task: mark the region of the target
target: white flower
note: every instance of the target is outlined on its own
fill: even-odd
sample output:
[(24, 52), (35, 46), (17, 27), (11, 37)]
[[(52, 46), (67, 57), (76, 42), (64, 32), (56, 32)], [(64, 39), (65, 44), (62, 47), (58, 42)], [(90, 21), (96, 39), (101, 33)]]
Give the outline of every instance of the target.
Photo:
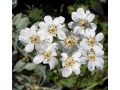
[(64, 67), (62, 71), (62, 75), (63, 77), (67, 77), (71, 75), (72, 74), (72, 70), (77, 76), (80, 72), (80, 65), (81, 67), (80, 60), (81, 52), (77, 51), (78, 52), (75, 52), (70, 56), (65, 53), (63, 53), (61, 54), (62, 58), (61, 59), (63, 68)]
[(61, 50), (62, 48), (63, 52), (67, 53), (72, 51), (73, 52), (77, 50), (78, 50), (78, 45), (79, 43), (78, 42), (80, 41), (80, 37), (81, 36), (77, 35), (76, 28), (74, 28), (74, 30), (70, 32), (68, 30), (66, 33), (66, 37), (62, 38), (64, 39), (60, 41), (59, 46)]
[(23, 29), (20, 31), (19, 40), (26, 44), (25, 49), (26, 52), (32, 52), (34, 49), (34, 45), (36, 50), (41, 50), (45, 45), (44, 39), (46, 38), (42, 35), (42, 32), (41, 34), (38, 30), (37, 32), (38, 28), (34, 25), (32, 26), (30, 27), (32, 28), (27, 28)]
[(68, 24), (69, 28), (73, 29), (74, 28), (77, 26), (78, 29), (80, 34), (84, 34), (84, 31), (88, 28), (95, 30), (96, 30), (97, 26), (93, 23), (92, 22), (95, 16), (94, 14), (90, 13), (90, 11), (88, 10), (85, 12), (83, 8), (80, 8), (76, 11), (78, 12), (72, 12), (72, 19), (73, 21), (69, 23)]
[(86, 39), (85, 37), (80, 43), (81, 47), (83, 47), (85, 49), (93, 49), (94, 51), (103, 52), (101, 49), (103, 49), (103, 46), (100, 42), (104, 37), (103, 33), (98, 33), (95, 37), (95, 31), (91, 30), (87, 29), (89, 30), (86, 30), (85, 35)]
[(55, 36), (57, 35), (59, 39), (63, 39), (65, 37), (65, 33), (64, 32), (65, 26), (63, 24), (65, 20), (65, 18), (61, 16), (56, 18), (53, 20), (51, 16), (45, 16), (44, 19), (45, 22), (41, 22), (40, 21), (39, 26), (43, 33), (47, 40), (48, 39), (49, 39), (51, 43), (53, 40), (53, 36), (57, 37)]
[(88, 65), (88, 70), (90, 70), (92, 72), (95, 68), (95, 67), (99, 69), (103, 69), (104, 63), (103, 57), (103, 53), (99, 52), (100, 51), (95, 51), (95, 52), (92, 50), (82, 50), (81, 54), (82, 52), (81, 63), (83, 64), (87, 63)]
[(58, 60), (54, 57), (57, 56), (56, 49), (57, 51), (57, 46), (56, 45), (58, 44), (54, 43), (50, 45), (48, 43), (47, 47), (45, 47), (43, 51), (38, 52), (38, 53), (33, 60), (34, 63), (37, 64), (44, 62), (42, 63), (47, 64), (49, 64), (51, 70), (52, 69), (53, 69), (58, 62)]

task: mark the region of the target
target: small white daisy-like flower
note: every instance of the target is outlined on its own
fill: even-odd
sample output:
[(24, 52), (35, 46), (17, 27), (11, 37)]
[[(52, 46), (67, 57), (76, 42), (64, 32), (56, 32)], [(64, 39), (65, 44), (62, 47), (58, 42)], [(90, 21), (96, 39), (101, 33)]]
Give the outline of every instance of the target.
[(97, 51), (89, 50), (83, 50), (81, 51), (82, 55), (80, 61), (81, 59), (81, 63), (85, 64), (86, 62), (88, 65), (88, 70), (90, 70), (92, 72), (95, 68), (95, 67), (99, 69), (103, 69), (104, 63), (103, 57), (104, 57), (103, 53)]
[(43, 50), (44, 51), (39, 51), (38, 53), (33, 60), (34, 63), (37, 64), (44, 62), (42, 63), (46, 64), (49, 64), (51, 70), (52, 69), (53, 69), (58, 62), (58, 60), (54, 57), (57, 56), (56, 49), (57, 51), (57, 46), (56, 45), (58, 44), (54, 43), (50, 45), (49, 43), (46, 48), (45, 46)]
[(23, 42), (23, 44), (24, 42), (26, 46), (25, 47), (25, 51), (27, 52), (31, 52), (34, 50), (34, 46), (36, 50), (41, 50), (44, 46), (46, 43), (44, 41), (45, 37), (41, 34), (43, 33), (39, 33), (41, 32), (37, 31), (39, 29), (34, 25), (32, 26), (30, 27), (32, 28), (27, 28), (23, 29), (20, 31), (19, 40)]
[(80, 39), (80, 37), (81, 36), (77, 35), (76, 28), (74, 28), (74, 30), (70, 32), (68, 31), (66, 31), (66, 37), (62, 38), (64, 39), (60, 41), (59, 46), (60, 47), (62, 47), (60, 48), (64, 51), (63, 52), (67, 53), (71, 51), (73, 52), (77, 50), (78, 48), (78, 44), (80, 43), (78, 43)]
[(94, 51), (98, 51), (102, 53), (104, 51), (100, 50), (103, 49), (103, 46), (100, 42), (104, 37), (103, 33), (98, 33), (95, 37), (95, 31), (91, 30), (87, 29), (89, 30), (86, 30), (85, 34), (85, 38), (80, 42), (80, 46), (84, 48), (85, 49), (93, 49)]
[(72, 70), (77, 76), (80, 72), (80, 65), (81, 67), (80, 60), (81, 52), (77, 51), (75, 52), (70, 56), (65, 53), (63, 53), (61, 54), (62, 58), (61, 59), (63, 68), (62, 72), (62, 76), (65, 77), (67, 77), (71, 75), (72, 74)]
[(45, 22), (40, 22), (39, 25), (40, 29), (42, 30), (44, 35), (45, 35), (46, 39), (49, 39), (51, 43), (53, 40), (53, 36), (57, 37), (56, 36), (57, 34), (58, 38), (59, 39), (63, 39), (65, 36), (65, 31), (64, 33), (65, 28), (64, 24), (63, 26), (65, 19), (65, 18), (61, 16), (58, 17), (53, 20), (51, 16), (45, 16), (44, 19)]
[(68, 24), (69, 28), (73, 29), (74, 28), (77, 26), (78, 29), (80, 34), (84, 34), (84, 31), (88, 28), (95, 30), (96, 30), (97, 27), (96, 24), (92, 23), (93, 19), (94, 19), (95, 15), (93, 14), (88, 10), (86, 10), (86, 13), (83, 8), (79, 8), (78, 10), (77, 8), (77, 12), (72, 12), (72, 19), (73, 21), (69, 23)]

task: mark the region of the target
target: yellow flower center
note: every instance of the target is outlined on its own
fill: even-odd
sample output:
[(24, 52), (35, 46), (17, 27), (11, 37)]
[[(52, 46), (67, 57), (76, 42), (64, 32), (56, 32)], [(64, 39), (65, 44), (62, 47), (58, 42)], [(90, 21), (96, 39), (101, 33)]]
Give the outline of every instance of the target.
[(92, 37), (89, 37), (87, 42), (89, 46), (94, 46), (96, 43), (96, 39)]
[(75, 44), (75, 38), (71, 36), (67, 37), (64, 41), (65, 45), (68, 47), (73, 47)]
[(50, 59), (51, 55), (51, 52), (49, 51), (45, 51), (43, 54), (45, 58), (46, 59)]
[(82, 19), (78, 22), (79, 25), (82, 29), (86, 29), (87, 25), (88, 27), (89, 22), (85, 20), (82, 20)]
[(35, 44), (40, 42), (40, 37), (37, 35), (32, 35), (30, 38), (31, 42)]
[(57, 27), (54, 25), (50, 25), (48, 29), (48, 32), (51, 34), (56, 34), (57, 31)]
[(70, 67), (75, 63), (72, 57), (68, 57), (65, 63), (65, 65), (66, 67)]
[(95, 59), (95, 53), (93, 52), (88, 52), (87, 56), (89, 61), (94, 61)]

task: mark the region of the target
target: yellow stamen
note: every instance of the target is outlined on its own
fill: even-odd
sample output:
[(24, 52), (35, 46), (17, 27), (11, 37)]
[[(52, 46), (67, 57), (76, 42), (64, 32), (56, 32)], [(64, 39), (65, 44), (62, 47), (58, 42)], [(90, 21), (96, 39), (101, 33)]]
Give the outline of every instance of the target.
[(68, 57), (65, 63), (65, 65), (66, 67), (70, 67), (75, 63), (72, 57)]
[(50, 25), (48, 29), (48, 32), (51, 34), (56, 34), (57, 31), (57, 27), (54, 25)]
[(86, 29), (87, 25), (88, 27), (89, 22), (85, 20), (82, 20), (82, 19), (78, 22), (79, 25), (82, 29)]
[(35, 44), (40, 42), (40, 37), (37, 35), (32, 35), (30, 38), (31, 42)]
[(88, 52), (87, 56), (89, 61), (94, 61), (95, 59), (95, 53), (93, 52)]
[(92, 37), (89, 37), (87, 42), (89, 46), (94, 46), (96, 43), (96, 39)]
[(65, 45), (68, 47), (73, 47), (75, 44), (75, 38), (71, 36), (67, 37), (64, 41)]
[(45, 51), (43, 54), (45, 58), (46, 59), (50, 59), (51, 55), (51, 52), (49, 51)]

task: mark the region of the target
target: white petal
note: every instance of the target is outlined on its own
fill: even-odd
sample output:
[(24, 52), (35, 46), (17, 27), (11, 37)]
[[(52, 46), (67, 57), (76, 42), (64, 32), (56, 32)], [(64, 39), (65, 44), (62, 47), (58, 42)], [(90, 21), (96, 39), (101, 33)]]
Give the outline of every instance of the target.
[(56, 52), (52, 52), (51, 56), (52, 55), (53, 56), (57, 56), (57, 53)]
[(30, 43), (25, 46), (25, 51), (28, 52), (32, 52), (34, 49), (34, 44), (32, 43)]
[(90, 37), (90, 35), (89, 30), (91, 29), (87, 28), (85, 31), (85, 37)]
[(87, 58), (88, 57), (82, 57), (81, 56), (80, 61), (82, 64), (86, 64)]
[(35, 45), (35, 48), (38, 52), (41, 48), (41, 47), (40, 43), (39, 43)]
[(49, 45), (47, 49), (49, 51), (55, 52), (58, 48), (57, 47), (57, 43), (52, 43), (54, 44)]
[(85, 32), (85, 36), (88, 37), (95, 37), (95, 31), (92, 29), (86, 29)]
[(46, 40), (47, 36), (47, 35), (48, 34), (44, 33), (40, 35), (39, 34), (40, 40), (41, 41), (42, 41)]
[(40, 29), (48, 29), (48, 25), (44, 22), (40, 22), (39, 25)]
[(62, 67), (65, 67), (66, 62), (61, 60), (60, 58), (60, 61), (62, 61)]
[(49, 62), (50, 68), (51, 69), (53, 69), (54, 68), (57, 63), (58, 65), (58, 60), (54, 57), (52, 57)]
[(48, 33), (47, 32), (47, 30), (46, 29), (42, 29), (38, 31), (37, 34), (40, 35)]
[(60, 20), (61, 24), (64, 23), (65, 19), (65, 18), (61, 16), (59, 17), (61, 21)]
[(79, 62), (79, 64), (81, 64), (80, 59), (80, 57), (76, 57), (75, 59), (74, 57), (74, 61)]
[(46, 38), (47, 39), (50, 41), (51, 44), (53, 41), (53, 36), (51, 35), (47, 35)]
[(62, 58), (65, 60), (69, 57), (68, 56), (66, 53), (61, 53)]
[(103, 33), (98, 33), (95, 38), (96, 38), (97, 43), (98, 42), (101, 41), (104, 37)]
[(86, 50), (86, 51), (90, 49), (87, 43), (87, 39), (85, 38), (80, 42), (80, 46)]
[(39, 54), (38, 56), (37, 54), (33, 60), (34, 63), (37, 64), (41, 63), (44, 59), (43, 55)]
[(102, 69), (104, 64), (104, 62), (102, 58), (98, 58), (100, 59), (96, 58), (95, 65), (97, 68)]
[(93, 23), (90, 23), (88, 27), (92, 29), (92, 30), (96, 30), (97, 29), (97, 25)]
[(49, 25), (50, 23), (51, 25), (53, 21), (51, 16), (47, 15), (49, 16), (45, 16), (44, 19), (44, 21)]
[(30, 37), (27, 37), (19, 35), (19, 40), (25, 43), (30, 43), (31, 42), (29, 38)]
[(87, 56), (87, 51), (82, 49), (81, 52), (81, 53), (83, 56)]
[(70, 22), (69, 21), (68, 26), (70, 29), (74, 29), (77, 25), (77, 23), (75, 22)]
[(72, 69), (70, 68), (64, 67), (66, 68), (63, 68), (62, 72), (62, 76), (65, 77), (67, 77), (71, 75), (72, 73)]
[(81, 52), (79, 51), (75, 51), (77, 52), (74, 52), (72, 56), (73, 58), (77, 58), (81, 56)]
[(98, 57), (99, 56), (100, 56), (104, 54), (104, 51), (102, 50), (101, 49), (98, 45), (94, 45), (93, 48), (93, 49)]
[(90, 22), (94, 20), (93, 19), (95, 18), (95, 15), (91, 13), (87, 16), (87, 20)]
[(90, 11), (88, 10), (86, 10), (86, 14), (89, 15), (90, 13)]
[(65, 19), (65, 18), (61, 16), (56, 18), (55, 18), (53, 22), (56, 26), (57, 25), (64, 23)]
[(59, 39), (63, 40), (64, 39), (66, 38), (65, 32), (61, 30), (58, 30), (57, 34)]
[(24, 28), (26, 29), (22, 29), (20, 32), (20, 35), (27, 37), (29, 37), (31, 33), (30, 29), (28, 28)]
[(96, 61), (102, 64), (103, 66), (104, 62), (103, 58), (99, 57), (96, 57)]
[(42, 52), (46, 50), (47, 46), (46, 42), (42, 41), (38, 44), (35, 45), (37, 46), (36, 49), (37, 51)]
[(97, 43), (97, 45), (101, 48), (99, 49), (103, 49), (103, 45), (101, 43)]
[(82, 29), (81, 27), (80, 34), (81, 34), (85, 36), (85, 33), (86, 29)]
[(32, 27), (31, 25), (31, 35), (36, 35), (36, 32), (37, 28), (34, 24)]
[(90, 30), (89, 32), (91, 37), (95, 37), (95, 31), (94, 30)]
[(88, 64), (88, 70), (90, 70), (92, 72), (95, 68), (94, 61), (89, 61)]
[(72, 67), (72, 72), (73, 70), (75, 74), (78, 75), (80, 72), (80, 67), (79, 67), (75, 65)]
[(72, 15), (72, 20), (76, 22), (80, 21), (79, 20), (79, 15), (75, 12), (73, 12)]
[(77, 11), (78, 14), (80, 15), (84, 13), (85, 15), (84, 10), (83, 8), (78, 8)]
[(80, 18), (84, 19), (86, 16), (86, 15), (83, 8), (79, 8), (77, 11), (77, 12), (80, 17)]
[(81, 30), (79, 26), (76, 26), (73, 31), (73, 34), (78, 35), (76, 34), (80, 34), (80, 30)]
[(65, 25), (63, 25), (59, 24), (57, 27), (58, 30), (65, 30)]
[(76, 66), (79, 67), (81, 66), (81, 63), (77, 62), (76, 61), (74, 65)]
[(44, 43), (43, 41), (35, 45), (36, 52), (37, 51), (38, 51), (42, 53), (44, 50), (45, 52), (46, 46), (47, 48), (46, 43)]
[[(26, 33), (28, 32), (20, 32), (19, 39), (21, 41), (25, 43), (30, 43), (31, 42), (30, 37), (31, 36), (30, 32)], [(29, 31), (30, 31), (30, 30), (29, 29)]]
[(43, 64), (49, 64), (48, 60), (44, 59), (43, 62)]

